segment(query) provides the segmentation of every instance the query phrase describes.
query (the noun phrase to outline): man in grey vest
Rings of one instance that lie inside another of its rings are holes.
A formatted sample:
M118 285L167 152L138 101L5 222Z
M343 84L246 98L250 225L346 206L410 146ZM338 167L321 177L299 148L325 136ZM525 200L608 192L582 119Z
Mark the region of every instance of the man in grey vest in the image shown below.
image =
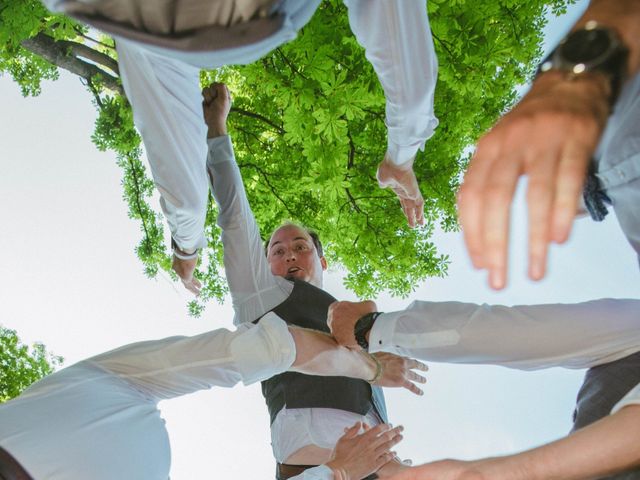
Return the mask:
M140 0L44 0L50 9L67 13L82 21L114 35L119 58L119 70L127 96L133 108L135 124L142 136L155 183L161 195L161 205L171 230L174 253L174 269L188 289L197 294L201 285L193 276L199 249L206 246L204 227L208 194L208 183L205 166L207 152L205 147L206 129L201 116L199 74L201 67L210 69L231 64L247 64L257 60L285 42L293 40L299 31L311 18L321 0L198 0L176 1ZM424 0L389 0L382 2L363 0L344 0L349 10L350 25L357 39L364 48L384 89L386 98L387 152L378 169L378 180L381 186L393 188L411 227L423 222L423 201L413 169L415 155L432 135L438 123L433 111L433 99L437 75L437 62Z
M589 369L577 400L572 434L563 439L519 454L473 462L445 461L418 467L396 478L423 480L507 479L512 480L609 478L619 480L640 480L640 351L640 300L619 300L604 299L578 304L558 304L506 307L453 302L414 301L405 311L378 314L374 302L339 302L330 307L329 324L338 342L349 347L366 349L370 352L386 351L431 361L470 364L486 364L526 370L556 367Z
M235 325L240 325L255 321L267 312L274 312L288 323L328 333L327 318L328 306L336 300L322 289L323 273L327 266L319 239L312 232L293 224L286 224L273 233L267 245L266 257L259 230L248 202L226 127L226 119L230 105L229 93L225 85L215 84L203 91L205 120L209 128L208 140L209 154L207 165L212 184L212 191L219 208L218 224L222 230L225 272L233 301ZM270 417L273 453L277 461L277 479L284 479L300 473L307 467L324 464L344 428L360 420L371 427L387 420L384 398L374 376L369 382L344 378L325 378L285 373L262 383ZM417 394L422 393L412 382L424 382L423 378L410 370L426 368L418 362L390 354L376 357L385 371L396 371L406 388ZM403 467L399 462L390 462L381 473L388 474ZM327 476L307 478L332 478Z

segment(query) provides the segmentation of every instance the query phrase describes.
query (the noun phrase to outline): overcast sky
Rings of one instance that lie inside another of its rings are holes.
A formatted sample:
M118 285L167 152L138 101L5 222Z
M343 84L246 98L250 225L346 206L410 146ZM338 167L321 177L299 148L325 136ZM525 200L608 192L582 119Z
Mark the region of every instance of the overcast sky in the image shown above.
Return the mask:
M64 356L68 364L126 343L173 335L191 335L222 326L232 328L230 300L223 305L209 305L201 319L187 317L185 305L190 295L161 275L155 280L147 279L133 249L141 237L137 223L128 219L120 185L121 174L111 153L99 153L90 140L96 113L77 77L63 74L58 82L46 82L41 97L24 99L9 77L0 78L0 324L17 330L25 342L43 341L51 351ZM425 397L417 398L404 391L388 391L389 419L405 426L405 441L397 448L401 455L420 463L445 457L467 458L513 452L557 438L568 431L574 400L583 372L559 370L525 373L500 368L431 365ZM574 302L603 297L639 297L636 257L619 230L613 213L600 225L585 219L577 223L571 239L565 246L552 248L548 278L536 285L525 279L524 213L521 198L515 208L510 286L499 294L487 289L484 274L472 270L458 234L436 234L435 242L452 260L448 278L427 281L408 299L393 299L384 295L377 300L380 310L399 310L412 299L449 300L508 304ZM171 436L173 452L173 480L215 478L272 478L274 464L269 445L268 415L258 386L204 392L161 404ZM340 299L354 298L341 285L342 272L331 271L325 288ZM548 43L555 44L572 20L556 20L549 29ZM574 19L586 2L581 2L569 12Z

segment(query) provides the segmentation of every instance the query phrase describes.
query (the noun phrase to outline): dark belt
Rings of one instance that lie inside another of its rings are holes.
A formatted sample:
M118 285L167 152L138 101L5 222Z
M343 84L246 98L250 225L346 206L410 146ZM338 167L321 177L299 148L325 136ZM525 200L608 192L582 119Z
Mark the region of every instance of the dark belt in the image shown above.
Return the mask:
M17 461L14 457L1 447L0 448L0 480L34 480Z
M286 480L302 473L306 470L312 468L316 467L318 465L295 465L283 464L277 463L276 476L276 480ZM364 480L375 480L379 478L375 473L361 479Z

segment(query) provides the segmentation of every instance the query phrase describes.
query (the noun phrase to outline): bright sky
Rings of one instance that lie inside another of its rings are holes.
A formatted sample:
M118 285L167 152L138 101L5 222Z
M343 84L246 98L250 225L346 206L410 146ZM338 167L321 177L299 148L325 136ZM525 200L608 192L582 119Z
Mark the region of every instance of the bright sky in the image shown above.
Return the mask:
M137 224L127 218L120 182L121 174L111 153L99 153L90 141L95 115L89 96L76 78L64 73L59 81L45 83L41 97L24 99L9 77L0 78L0 196L2 233L0 237L0 323L16 330L26 342L43 341L52 352L65 356L67 364L130 342L174 335L191 335L222 326L232 328L230 300L223 305L210 305L201 319L192 319L186 313L187 293L161 275L157 280L147 280L133 250L140 237ZM405 425L405 441L397 448L402 457L418 463L445 457L468 458L514 452L554 439L568 432L574 400L583 372L560 370L526 373L501 368L435 365L431 365L425 397L419 398L403 391L387 391L387 403L392 423ZM510 287L498 294L486 288L484 274L472 271L458 234L437 234L435 242L452 260L448 278L424 282L408 300L379 297L377 306L387 312L405 307L411 299L450 300L508 304L574 302L603 297L639 297L636 257L620 232L613 213L600 225L585 219L577 223L569 244L553 248L548 278L537 285L525 280L524 213L521 190L516 206ZM172 480L187 480L210 478L273 478L274 464L269 445L268 415L258 386L203 392L161 404L170 433L173 451ZM569 17L552 22L547 43L553 46L586 4L582 1L570 11ZM341 272L335 270L327 276L326 288L338 298L349 299L354 297L341 286Z

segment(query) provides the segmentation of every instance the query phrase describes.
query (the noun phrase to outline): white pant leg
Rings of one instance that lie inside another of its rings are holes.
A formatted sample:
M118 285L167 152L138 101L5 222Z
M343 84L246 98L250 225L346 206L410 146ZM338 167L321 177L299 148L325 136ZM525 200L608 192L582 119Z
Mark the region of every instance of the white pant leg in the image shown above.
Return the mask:
M167 480L170 467L170 449L166 430L157 405L158 400L177 396L213 386L231 386L240 381L252 383L288 369L295 359L295 345L285 323L271 313L257 325L247 325L234 332L221 329L193 337L177 337L129 345L68 367L35 384L17 398L0 406L0 445L13 455L36 480Z
M176 59L157 55L134 43L119 39L117 45L120 73L127 96L132 106L135 124L142 136L154 181L161 195L161 205L170 227L173 237L182 249L189 250L206 246L204 230L208 193L208 180L206 170L207 147L206 142L207 129L203 117L201 91L199 81L199 69Z
M414 302L404 311L382 314L375 323L370 335L370 351L388 351L429 361L475 364L489 364L529 370L553 367L585 368L619 359L640 350L640 301L603 299L579 304L559 304L505 307L453 302Z

